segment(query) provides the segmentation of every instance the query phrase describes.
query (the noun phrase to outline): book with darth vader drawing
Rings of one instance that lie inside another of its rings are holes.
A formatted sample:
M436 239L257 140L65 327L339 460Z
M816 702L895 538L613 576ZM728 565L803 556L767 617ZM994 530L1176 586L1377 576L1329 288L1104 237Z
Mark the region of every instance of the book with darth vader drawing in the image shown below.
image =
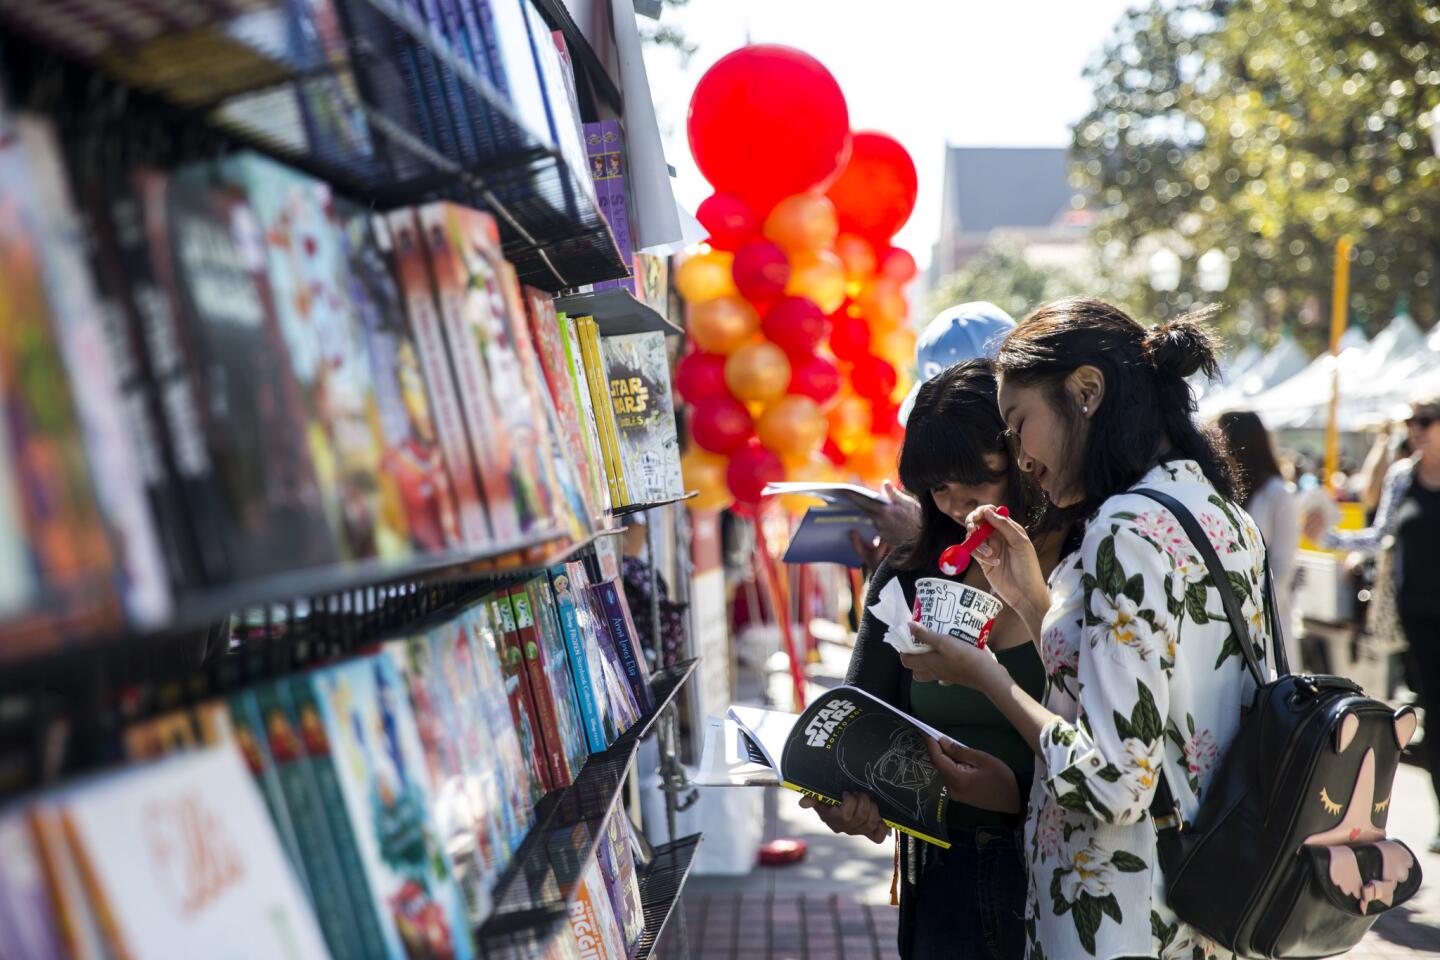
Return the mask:
M944 734L855 687L841 686L822 694L799 715L739 705L731 706L725 718L710 719L696 782L697 786L780 785L837 806L845 793L864 793L873 798L885 823L902 832L944 848L950 847L946 825L948 790L931 760L924 738L947 739Z

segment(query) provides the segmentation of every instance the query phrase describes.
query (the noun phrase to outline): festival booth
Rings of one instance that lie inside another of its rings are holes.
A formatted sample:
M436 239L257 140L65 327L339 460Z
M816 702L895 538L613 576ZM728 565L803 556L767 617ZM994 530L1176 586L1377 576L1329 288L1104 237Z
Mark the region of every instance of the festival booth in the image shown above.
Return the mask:
M1305 369L1309 362L1303 350L1287 332L1269 351L1262 354L1254 344L1249 345L1236 357L1223 381L1216 383L1200 397L1199 409L1203 417L1210 418L1228 410L1249 409L1255 397L1295 376Z

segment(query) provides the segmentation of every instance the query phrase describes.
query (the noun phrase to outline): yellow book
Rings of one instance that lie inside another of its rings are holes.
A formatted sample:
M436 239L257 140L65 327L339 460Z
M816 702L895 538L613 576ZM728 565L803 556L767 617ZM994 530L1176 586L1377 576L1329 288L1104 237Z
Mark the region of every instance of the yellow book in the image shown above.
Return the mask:
M588 385L591 392L608 484L613 505L618 506L629 504L631 500L620 460L612 407L608 386L608 380L599 348L598 326L591 317L581 317L576 320Z

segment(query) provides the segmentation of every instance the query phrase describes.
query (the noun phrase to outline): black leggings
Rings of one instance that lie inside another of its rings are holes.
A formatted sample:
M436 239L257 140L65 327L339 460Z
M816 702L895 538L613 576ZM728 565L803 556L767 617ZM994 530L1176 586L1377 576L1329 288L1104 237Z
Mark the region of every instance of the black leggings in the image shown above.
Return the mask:
M1401 603L1400 618L1415 670L1419 703L1424 708L1426 717L1423 746L1425 761L1436 797L1440 802L1440 611L1420 609Z

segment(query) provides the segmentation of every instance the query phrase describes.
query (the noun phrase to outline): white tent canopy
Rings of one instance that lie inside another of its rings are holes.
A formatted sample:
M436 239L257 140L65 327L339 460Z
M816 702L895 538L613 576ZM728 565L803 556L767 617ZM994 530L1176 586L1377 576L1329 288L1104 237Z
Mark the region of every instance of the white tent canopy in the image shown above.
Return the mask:
M1339 356L1335 357L1325 354L1317 358L1297 374L1249 399L1246 403L1247 408L1255 411L1270 429L1298 429L1324 427L1327 418L1333 371L1339 368L1342 397L1348 382L1352 387L1356 382L1355 373L1362 365L1370 345L1363 332L1357 328L1350 328L1341 336Z
M1397 409L1424 394L1427 380L1440 387L1434 375L1440 368L1440 353L1427 343L1425 337L1408 314L1400 314L1376 337L1356 371L1353 383L1342 385L1341 429L1357 429L1397 417ZM1430 343L1440 346L1440 339L1432 334Z
M1309 362L1303 350L1295 340L1287 334L1268 352L1255 362L1227 377L1225 385L1216 387L1205 394L1199 406L1202 416L1210 417L1231 409L1248 408L1250 399L1300 373Z

